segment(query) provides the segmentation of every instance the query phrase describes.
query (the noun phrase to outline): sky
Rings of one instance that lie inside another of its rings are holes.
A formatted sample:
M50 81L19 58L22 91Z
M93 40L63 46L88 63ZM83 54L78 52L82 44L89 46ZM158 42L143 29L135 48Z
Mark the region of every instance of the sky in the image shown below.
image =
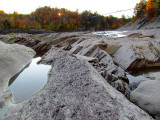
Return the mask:
M117 13L113 13L111 12L115 12L121 10L131 9L135 7L136 3L138 3L141 1L139 0L2 0L0 4L0 10L2 10L6 12L7 13L12 13L15 11L22 14L29 14L34 11L39 7L49 6L53 8L55 7L60 8L65 8L72 11L76 11L78 9L79 12L81 12L85 10L89 10L92 12L96 12L96 11L100 14L106 16L111 15L107 13L111 13L112 13L113 16L119 17L123 16L121 15L123 14L127 16L132 16L133 14L133 10L122 12Z

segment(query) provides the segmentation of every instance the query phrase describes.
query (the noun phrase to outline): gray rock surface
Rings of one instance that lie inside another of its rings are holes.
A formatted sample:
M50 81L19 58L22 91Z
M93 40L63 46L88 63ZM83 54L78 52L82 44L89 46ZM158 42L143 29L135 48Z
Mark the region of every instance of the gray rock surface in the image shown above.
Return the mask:
M26 47L22 45L14 44L10 45L12 44L6 44L1 41L0 42L0 83L1 81L0 88L0 95L2 94L3 90L4 87L10 78L18 72L27 64L28 64L35 54L35 52L30 48Z
M85 60L78 60L77 58L67 55L69 54L62 51L57 53L50 50L51 53L57 55L55 56L45 56L46 63L52 63L53 66L51 71L50 71L48 83L46 85L42 90L29 99L21 103L16 106L12 106L8 111L5 116L1 117L6 120L15 119L23 119L27 120L36 119L43 119L47 120L54 119L69 119L73 120L80 119L86 119L91 120L95 119L116 120L153 120L149 115L126 99L123 94L122 94L109 85L99 73ZM56 61L53 62L50 61L51 57Z
M126 35L121 38L111 38L107 36L96 36L89 32L77 32L57 33L34 35L25 34L5 35L0 35L0 39L6 42L22 44L26 46L29 46L41 54L49 50L42 58L41 63L48 64L53 64L52 70L49 74L49 80L44 89L29 99L17 105L18 107L14 106L4 118L8 119L13 117L19 119L33 119L37 117L48 118L58 119L62 117L76 119L93 118L98 119L104 118L104 116L111 116L111 118L105 117L108 119L140 119L141 110L131 104L122 94L123 93L129 98L132 89L128 85L128 80L126 76L126 70L139 69L139 68L158 67L160 66L160 31L158 30L137 30L122 32ZM155 35L155 38L136 38L142 35ZM120 93L113 89L110 85L120 91ZM98 76L95 83L95 75ZM97 81L102 81L106 84L101 84L102 82ZM134 89L139 85L135 85ZM109 88L104 87L106 86L110 86ZM32 118L28 117L32 115Z
M131 70L136 69L147 67L156 67L160 66L160 57L159 50L156 49L154 45L150 42L146 41L141 41L137 42L132 42L123 44L122 47L121 47L115 52L113 56L116 63L120 65L123 69L127 70Z
M142 108L142 109L146 111L150 114L156 116L160 116L160 80L148 80L150 81L146 81L141 83L140 84L134 91L132 91L130 96L131 100L132 101Z

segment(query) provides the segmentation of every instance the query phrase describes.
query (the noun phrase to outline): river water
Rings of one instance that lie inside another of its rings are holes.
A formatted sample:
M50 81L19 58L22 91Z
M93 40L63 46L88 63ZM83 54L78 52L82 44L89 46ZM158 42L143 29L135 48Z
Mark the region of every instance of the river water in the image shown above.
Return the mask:
M50 70L51 66L49 65L37 64L37 60L38 61L42 58L40 57L36 57L38 58L34 58L30 64L26 66L23 70L18 73L9 80L8 85L6 89L6 90L10 90L12 93L12 97L13 95L12 101L16 103L26 99L28 98L41 89L47 83L48 71Z
M98 32L93 32L93 34L100 36L105 36L113 38L118 38L127 36L123 33L126 33L128 31L100 31Z

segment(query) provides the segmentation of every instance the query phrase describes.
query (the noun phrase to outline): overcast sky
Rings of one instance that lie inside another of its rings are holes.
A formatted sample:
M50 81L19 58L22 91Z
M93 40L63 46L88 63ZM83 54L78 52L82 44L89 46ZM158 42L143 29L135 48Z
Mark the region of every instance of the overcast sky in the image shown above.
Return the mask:
M26 14L28 14L34 11L35 11L36 8L46 6L61 8L65 8L74 11L79 10L79 12L81 12L85 10L90 10L93 12L97 11L99 14L104 15L109 15L106 13L109 13L121 10L130 9L135 7L136 3L139 3L140 0L2 0L0 4L0 9L3 10L7 13L12 13L15 11L19 13ZM112 15L120 17L123 14L127 15L132 16L133 10L130 11L121 13L112 14Z

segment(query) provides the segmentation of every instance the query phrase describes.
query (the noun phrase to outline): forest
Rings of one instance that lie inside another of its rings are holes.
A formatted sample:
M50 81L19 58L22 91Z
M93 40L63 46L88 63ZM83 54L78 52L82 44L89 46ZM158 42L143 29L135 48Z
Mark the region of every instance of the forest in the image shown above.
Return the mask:
M105 16L101 15L96 12L92 13L93 12L85 10L81 14L77 11L71 11L64 8L52 8L48 6L38 8L33 12L29 14L20 14L17 12L10 14L5 13L5 11L1 10L0 11L0 30L8 29L21 30L26 30L35 29L42 30L61 31L75 31L82 30L80 31L87 30L107 30L114 29L118 28L131 21L133 22L138 19L141 18L145 17L149 20L153 20L158 16L160 15L160 0L140 0L140 2L136 4L135 8L134 9L134 15L130 18L126 18L123 14L121 18L114 17L113 15Z
M20 14L16 12L9 14L6 13L2 10L0 10L0 30L9 29L16 29L21 30L28 29L26 30L35 29L40 29L56 31L65 31L92 30L103 30L114 29L118 28L123 25L132 20L130 19L132 18L126 18L123 14L121 18L118 18L111 15L109 16L104 16L97 13L98 12L93 13L90 11L88 11L86 10L81 13L78 13L78 11L71 11L64 8L52 8L48 6L44 6L46 7L42 7L38 8L33 12L29 14Z
M141 0L140 3L137 3L134 10L134 14L136 14L132 17L132 21L136 21L134 20L144 17L148 18L148 20L153 20L160 15L160 0Z

